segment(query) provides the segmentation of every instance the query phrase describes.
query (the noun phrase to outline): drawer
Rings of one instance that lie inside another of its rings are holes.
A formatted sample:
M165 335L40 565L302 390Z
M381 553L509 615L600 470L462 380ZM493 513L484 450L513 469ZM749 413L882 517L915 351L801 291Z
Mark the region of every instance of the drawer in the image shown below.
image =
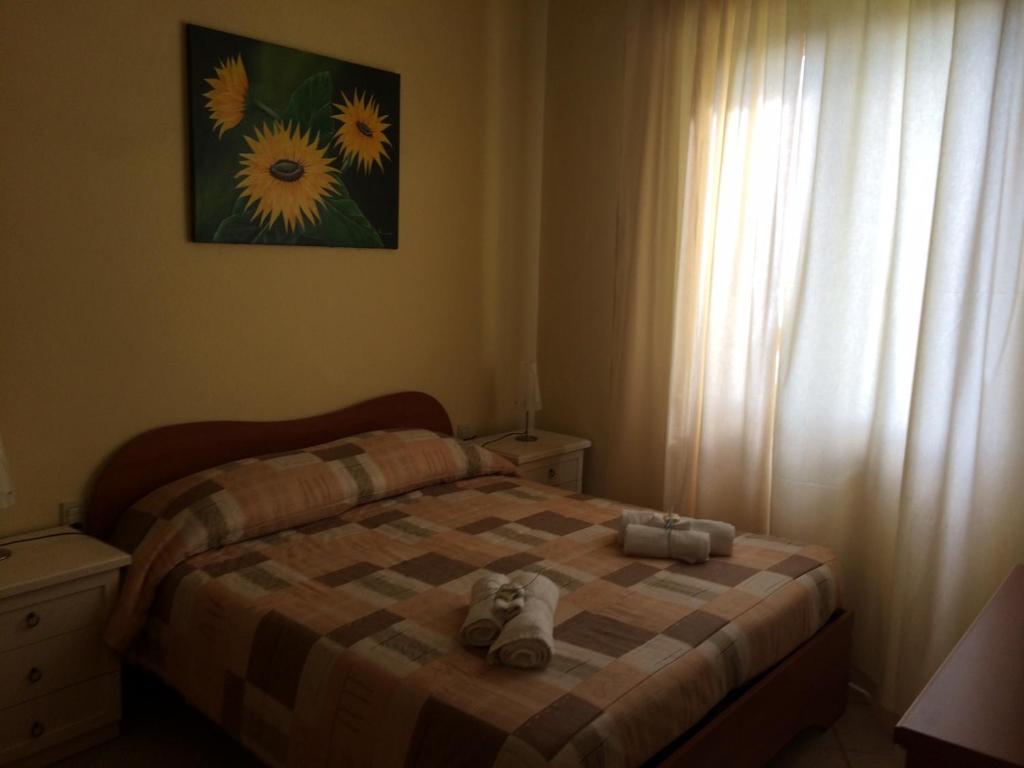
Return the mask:
M581 458L579 454L569 455L552 459L544 460L524 465L520 468L521 475L527 479L551 485L560 486L567 483L575 483L580 476L581 464Z
M116 720L119 715L119 675L107 674L90 680L0 711L0 764L5 764L80 735Z
M0 652L30 644L91 625L104 622L113 596L116 592L117 576L113 575L89 578L22 596L0 603Z
M71 685L116 670L116 659L102 641L100 624L85 628L0 653L0 709L48 694Z

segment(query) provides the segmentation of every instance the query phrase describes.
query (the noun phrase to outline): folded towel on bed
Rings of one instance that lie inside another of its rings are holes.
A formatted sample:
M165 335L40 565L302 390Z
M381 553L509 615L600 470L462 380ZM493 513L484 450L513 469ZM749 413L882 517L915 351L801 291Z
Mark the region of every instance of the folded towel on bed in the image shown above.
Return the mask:
M507 621L488 653L488 661L522 669L532 669L544 667L550 662L554 646L553 630L554 614L559 596L559 589L549 578L538 574L526 573L514 575L512 582L520 591L522 602L520 611Z
M733 541L735 537L735 527L731 524L721 521L702 519L693 519L689 521L689 530L707 533L710 538L710 555L715 556L731 556L733 549Z
M659 529L670 528L677 530L689 530L702 531L709 534L711 541L710 556L731 556L735 534L735 528L732 524L715 520L687 518L669 513L638 509L636 510L625 510L621 513L620 520L619 542L623 544L627 525L641 525Z
M620 521L619 539L620 545L624 540L625 530L628 525L642 525L660 529L664 529L667 523L671 523L671 527L684 530L689 527L689 520L675 515L650 510L634 509L626 509L621 512Z
M509 615L512 605L507 590L510 584L508 576L500 574L489 574L477 580L471 590L469 611L460 632L460 639L466 645L480 647L490 646L499 635Z
M690 563L702 563L708 560L710 553L710 536L706 532L667 527L657 528L643 525L631 524L625 528L623 547L625 554L632 556L675 559Z

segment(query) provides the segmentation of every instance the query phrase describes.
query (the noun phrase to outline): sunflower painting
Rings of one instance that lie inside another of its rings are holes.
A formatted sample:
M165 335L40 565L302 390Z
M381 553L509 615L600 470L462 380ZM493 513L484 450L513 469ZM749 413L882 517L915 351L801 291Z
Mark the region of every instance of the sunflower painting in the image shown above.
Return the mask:
M191 127L194 240L204 242L308 245L395 249L398 243L399 75L392 73L191 25L187 26Z

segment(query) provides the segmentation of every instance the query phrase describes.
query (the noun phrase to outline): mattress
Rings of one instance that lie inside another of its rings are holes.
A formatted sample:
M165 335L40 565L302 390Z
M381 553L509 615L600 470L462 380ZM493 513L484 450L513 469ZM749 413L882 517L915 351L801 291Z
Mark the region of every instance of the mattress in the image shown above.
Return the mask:
M733 555L698 565L624 557L615 541L622 505L507 476L487 475L431 485L322 517L306 524L201 552L176 565L160 583L131 653L268 764L286 766L435 766L640 765L701 719L726 694L784 658L824 624L838 606L838 568L832 553L822 547L748 534L737 537ZM553 660L547 669L526 672L487 664L483 650L462 647L457 640L472 583L485 572L542 572L560 587Z

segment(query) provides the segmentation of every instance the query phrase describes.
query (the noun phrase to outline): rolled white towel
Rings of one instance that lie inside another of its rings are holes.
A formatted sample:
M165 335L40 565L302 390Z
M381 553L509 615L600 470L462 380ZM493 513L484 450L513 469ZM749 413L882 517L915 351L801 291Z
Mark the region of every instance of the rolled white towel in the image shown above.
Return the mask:
M706 532L710 538L710 555L715 556L731 556L733 549L733 541L735 537L735 527L731 524L721 521L705 519L689 519L689 530Z
M510 581L508 576L500 574L489 574L477 580L471 589L469 611L460 632L460 639L466 645L478 647L489 647L499 635L505 623L508 608L507 603L499 603L497 598L502 589L508 586Z
M690 563L702 563L708 560L710 553L710 537L706 532L664 527L661 528L632 524L626 527L623 545L625 554L632 556L675 559Z
M554 647L553 629L555 609L559 598L558 587L546 576L530 573L514 575L512 582L521 589L522 607L518 614L508 620L488 652L488 661L520 669L534 669L544 667L550 662Z
M652 510L634 509L626 509L621 512L620 519L619 541L620 545L624 540L625 530L628 525L640 525L657 528L664 529L667 522L671 520L674 528L685 531L689 526L689 519Z

